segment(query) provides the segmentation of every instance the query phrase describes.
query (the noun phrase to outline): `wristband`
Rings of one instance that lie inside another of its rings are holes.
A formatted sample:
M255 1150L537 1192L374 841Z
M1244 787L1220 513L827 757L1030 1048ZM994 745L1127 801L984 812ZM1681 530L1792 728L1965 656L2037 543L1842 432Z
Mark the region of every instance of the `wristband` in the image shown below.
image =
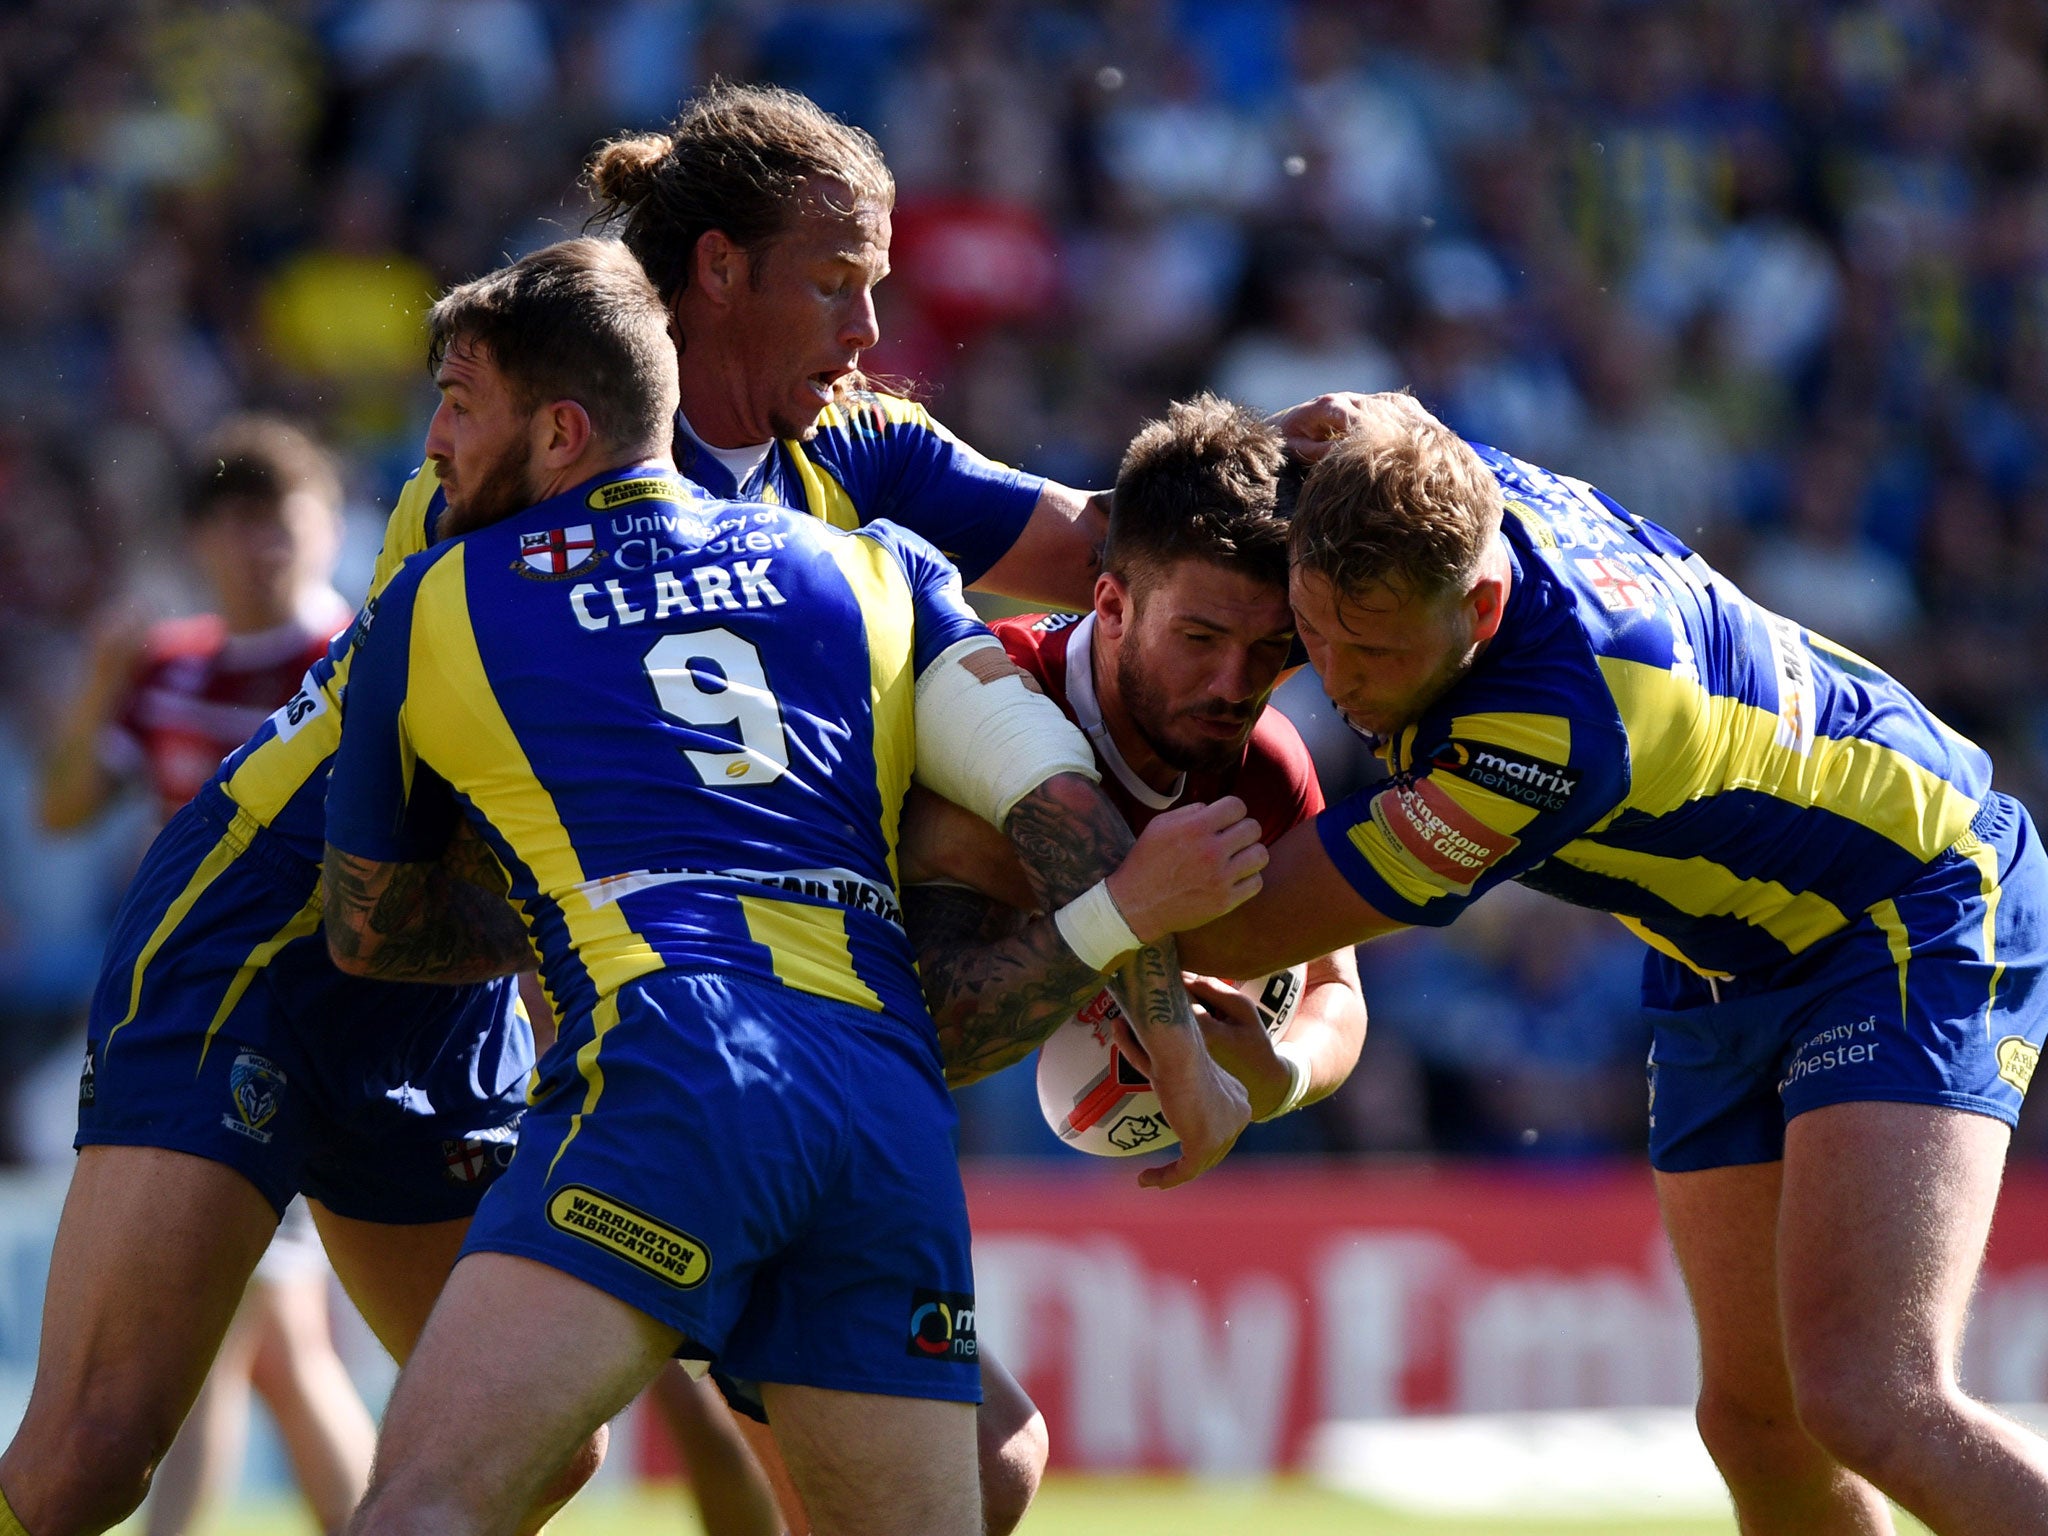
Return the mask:
M1292 1112L1300 1107L1310 1087L1312 1072L1307 1050L1295 1041L1278 1041L1274 1043L1274 1053L1287 1067L1289 1074L1289 1087L1280 1104L1270 1113L1259 1118L1261 1123L1270 1122Z
M1074 955L1098 975L1109 972L1121 957L1143 946L1115 904L1104 879L1052 914L1056 929Z

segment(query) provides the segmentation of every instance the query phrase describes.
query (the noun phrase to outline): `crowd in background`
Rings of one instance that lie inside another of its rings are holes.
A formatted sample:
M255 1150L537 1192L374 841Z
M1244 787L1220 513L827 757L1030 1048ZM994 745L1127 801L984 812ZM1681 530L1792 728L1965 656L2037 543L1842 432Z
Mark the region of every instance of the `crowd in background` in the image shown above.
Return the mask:
M623 0L34 0L0 13L0 1070L11 1078L70 1038L147 811L56 841L34 828L28 782L93 627L120 605L189 605L174 490L182 455L228 410L255 404L306 420L345 456L352 509L353 596L432 408L418 319L435 290L584 226L578 167L598 139L658 123L711 75L786 83L877 134L898 179L893 276L878 293L885 342L867 360L983 451L1082 487L1108 484L1130 432L1171 398L1205 386L1273 410L1328 388L1410 388L1463 433L1588 480L1690 540L1762 600L1880 662L1996 757L2000 786L2048 810L2048 10L2034 1L1358 0L980 0L976 3ZM1450 930L1386 940L1361 957L1373 1024L1362 1069L1333 1101L1253 1136L1267 1148L1558 1154L1639 1148L1645 1107L1634 942L1609 921L1507 888ZM1047 1150L1026 1067L968 1095L963 1139L975 1151ZM1286 689L1336 796L1370 771L1305 677Z

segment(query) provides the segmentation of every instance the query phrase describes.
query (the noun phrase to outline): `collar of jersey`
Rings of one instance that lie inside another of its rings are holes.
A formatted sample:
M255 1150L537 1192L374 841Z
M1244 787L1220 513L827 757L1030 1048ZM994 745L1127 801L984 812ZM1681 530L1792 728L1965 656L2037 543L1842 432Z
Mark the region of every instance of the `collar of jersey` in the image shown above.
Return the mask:
M1066 691L1076 721L1090 741L1099 759L1108 766L1119 782L1139 803L1157 812L1175 806L1186 787L1186 772L1179 774L1170 793L1154 790L1126 763L1103 719L1093 680L1092 646L1096 617L1092 611L1070 628L1066 654Z
M679 406L675 418L677 433L689 441L697 459L708 459L732 484L731 499L743 499L744 488L762 474L774 451L777 441L772 438L761 444L751 445L739 450L718 450L702 439ZM726 452L759 454L744 477L737 476L719 455Z

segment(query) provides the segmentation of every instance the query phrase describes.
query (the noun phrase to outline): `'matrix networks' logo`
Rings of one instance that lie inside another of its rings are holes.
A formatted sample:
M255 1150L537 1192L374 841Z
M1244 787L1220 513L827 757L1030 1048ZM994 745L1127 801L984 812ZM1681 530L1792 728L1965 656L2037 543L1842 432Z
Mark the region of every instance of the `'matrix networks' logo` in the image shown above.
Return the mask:
M978 1358L973 1294L917 1289L913 1293L906 1353L914 1357L933 1360L972 1361Z

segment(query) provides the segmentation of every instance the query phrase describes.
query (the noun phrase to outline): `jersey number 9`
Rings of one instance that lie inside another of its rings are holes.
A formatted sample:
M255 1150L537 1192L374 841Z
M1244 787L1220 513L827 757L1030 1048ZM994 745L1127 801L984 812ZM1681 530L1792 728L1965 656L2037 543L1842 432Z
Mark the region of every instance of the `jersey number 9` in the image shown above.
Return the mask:
M707 786L746 787L766 785L780 778L788 767L788 752L779 704L770 689L756 646L725 628L664 636L648 650L642 662L662 712L686 724L700 727L737 726L740 744L720 750L684 749L684 754Z

